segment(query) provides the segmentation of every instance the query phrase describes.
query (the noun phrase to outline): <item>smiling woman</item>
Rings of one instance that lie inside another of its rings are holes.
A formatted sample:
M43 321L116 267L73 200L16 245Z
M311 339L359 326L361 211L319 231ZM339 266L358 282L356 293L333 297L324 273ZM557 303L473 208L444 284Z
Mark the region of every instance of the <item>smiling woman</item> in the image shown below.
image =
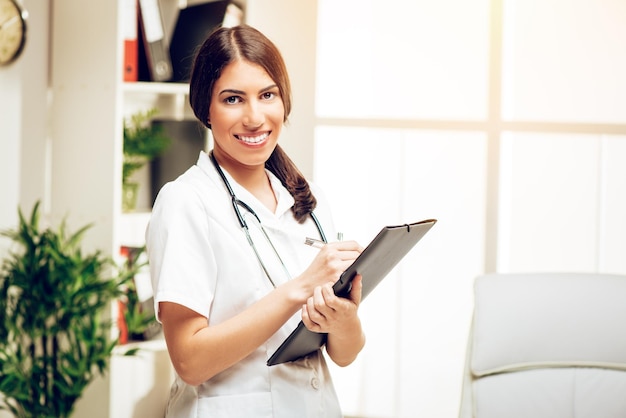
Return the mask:
M323 352L319 350L293 362L267 367L267 360L302 320L308 328L328 334L326 352L333 362L341 366L351 364L365 344L357 311L361 298L361 282L358 276L347 298L336 297L331 286L363 250L355 240L329 243L319 250L304 244L306 237L314 236L326 242L326 233L335 236L329 208L319 188L308 181L278 144L283 125L291 111L291 90L284 62L276 46L260 32L249 26L216 29L198 50L190 80L190 102L197 119L211 129L214 145L210 153L201 152L196 165L161 189L155 202L146 236L156 310L162 324L171 360L177 373L168 408L168 416L199 418L213 416L280 417L342 417Z

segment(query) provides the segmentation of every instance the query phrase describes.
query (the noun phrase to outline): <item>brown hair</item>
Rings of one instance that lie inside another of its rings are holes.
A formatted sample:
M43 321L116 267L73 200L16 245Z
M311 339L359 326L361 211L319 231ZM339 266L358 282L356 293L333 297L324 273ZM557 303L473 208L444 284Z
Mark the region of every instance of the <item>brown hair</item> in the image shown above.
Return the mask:
M291 89L288 75L284 61L277 47L259 31L247 25L242 25L229 28L221 27L212 32L198 50L190 75L190 87L189 102L195 115L206 127L211 128L208 118L214 84L219 78L224 68L233 61L242 60L261 66L277 85L284 105L284 122L286 122L291 110ZM317 202L305 178L281 147L278 144L265 164L266 168L279 178L282 183L294 198L295 202L292 210L296 218L301 224L314 209Z

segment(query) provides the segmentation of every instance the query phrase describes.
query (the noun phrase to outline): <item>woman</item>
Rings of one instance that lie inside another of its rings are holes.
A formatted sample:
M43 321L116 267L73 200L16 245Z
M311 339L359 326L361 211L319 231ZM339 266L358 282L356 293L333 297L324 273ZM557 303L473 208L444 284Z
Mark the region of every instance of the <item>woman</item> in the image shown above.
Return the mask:
M362 348L365 341L357 311L361 298L361 277L355 278L348 299L334 296L332 285L363 249L353 241L327 243L319 249L304 244L306 236L326 241L325 235L333 232L329 210L319 190L307 182L277 143L291 108L291 92L285 65L277 48L262 34L249 26L218 29L209 36L197 53L190 79L190 104L197 118L213 131L214 147L210 154L201 153L197 163L176 180L165 185L156 199L146 237L158 319L162 322L169 353L177 375L168 405L167 417L340 417L341 413L324 358L320 350L298 360L269 367L266 361L301 320L311 331L328 333L325 349L330 359L340 366L350 365Z

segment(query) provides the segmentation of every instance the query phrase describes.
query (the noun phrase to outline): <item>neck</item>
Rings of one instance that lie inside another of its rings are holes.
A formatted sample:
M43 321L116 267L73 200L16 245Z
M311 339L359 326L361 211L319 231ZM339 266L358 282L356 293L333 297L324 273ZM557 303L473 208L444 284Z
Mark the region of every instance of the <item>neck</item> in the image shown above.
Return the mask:
M236 182L247 190L272 212L275 212L277 205L277 200L269 178L265 170L264 166L249 167L240 165L236 169L227 163L223 167L212 152L211 157L218 170L226 170ZM225 177L223 180L228 183Z

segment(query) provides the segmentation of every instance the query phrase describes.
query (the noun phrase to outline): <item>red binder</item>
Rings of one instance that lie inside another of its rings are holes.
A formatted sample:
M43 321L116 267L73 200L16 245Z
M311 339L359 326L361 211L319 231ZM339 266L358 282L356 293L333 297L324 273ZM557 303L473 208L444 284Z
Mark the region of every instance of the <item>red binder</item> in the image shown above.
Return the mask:
M125 0L124 6L123 17L124 58L123 63L123 80L126 82L131 82L138 81L138 7L137 0Z

